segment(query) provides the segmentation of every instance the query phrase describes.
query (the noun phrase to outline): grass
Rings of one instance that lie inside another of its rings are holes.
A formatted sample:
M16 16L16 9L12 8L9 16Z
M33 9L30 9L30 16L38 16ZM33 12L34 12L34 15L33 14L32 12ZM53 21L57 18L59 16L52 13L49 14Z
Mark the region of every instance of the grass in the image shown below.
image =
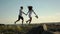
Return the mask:
M0 33L9 34L18 34L16 33L22 34L20 33L24 34L28 32L30 30L35 27L42 26L44 24L29 24L31 25L24 24L23 26L20 24L12 25L14 24L10 25L0 25ZM51 24L50 23L50 25L51 25ZM53 24L52 23L52 25L53 25ZM55 26L55 25L54 24L54 26ZM60 26L59 25L59 27L60 27ZM49 26L49 28L50 28L50 27ZM56 33L55 32L55 34L56 34Z

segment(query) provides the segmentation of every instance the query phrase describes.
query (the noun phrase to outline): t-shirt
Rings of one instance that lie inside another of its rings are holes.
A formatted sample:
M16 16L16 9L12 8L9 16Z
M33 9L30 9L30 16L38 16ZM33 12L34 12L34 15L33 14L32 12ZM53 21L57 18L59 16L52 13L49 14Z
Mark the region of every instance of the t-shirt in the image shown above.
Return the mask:
M19 15L22 16L22 12L23 14L22 10L19 10Z
M31 11L27 11L29 12L27 13L29 17L32 17L32 12L36 15L34 11L33 10L29 10Z

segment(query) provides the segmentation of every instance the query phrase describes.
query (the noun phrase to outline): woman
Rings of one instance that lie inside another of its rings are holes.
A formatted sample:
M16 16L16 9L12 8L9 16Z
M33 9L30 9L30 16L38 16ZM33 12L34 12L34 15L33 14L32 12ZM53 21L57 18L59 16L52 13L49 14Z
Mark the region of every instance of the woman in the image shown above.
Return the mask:
M32 6L28 6L28 12L27 13L29 17L29 20L26 21L26 23L29 22L29 24L30 24L32 20L32 15L31 17L32 13L33 12L36 16L34 17L38 18L38 17L32 8Z

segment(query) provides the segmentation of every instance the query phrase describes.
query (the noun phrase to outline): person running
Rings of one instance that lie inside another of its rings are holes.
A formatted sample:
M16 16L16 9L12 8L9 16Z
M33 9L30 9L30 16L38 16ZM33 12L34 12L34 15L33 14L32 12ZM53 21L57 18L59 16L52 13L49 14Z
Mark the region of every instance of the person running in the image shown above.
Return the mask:
M29 17L29 20L26 21L26 23L29 22L29 24L30 24L32 20L32 15L31 17L32 13L33 12L36 16L34 17L38 18L38 17L32 8L34 8L32 6L28 6L28 12L27 13Z
M15 23L18 22L21 18L22 22L22 26L23 25L24 19L22 15L23 14L27 15L21 10L23 10L23 6L21 6L19 11L18 20L17 20L13 23L17 24Z

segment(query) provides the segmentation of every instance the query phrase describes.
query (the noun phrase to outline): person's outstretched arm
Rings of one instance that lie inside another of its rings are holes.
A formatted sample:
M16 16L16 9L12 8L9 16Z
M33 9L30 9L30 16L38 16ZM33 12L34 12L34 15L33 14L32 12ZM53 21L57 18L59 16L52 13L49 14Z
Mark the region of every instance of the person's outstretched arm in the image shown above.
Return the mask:
M26 15L23 11L22 13Z
M33 13L37 16L35 12L33 10Z
M28 11L26 15L30 12Z
M33 12L36 16L34 17L38 18L38 17L34 11Z

